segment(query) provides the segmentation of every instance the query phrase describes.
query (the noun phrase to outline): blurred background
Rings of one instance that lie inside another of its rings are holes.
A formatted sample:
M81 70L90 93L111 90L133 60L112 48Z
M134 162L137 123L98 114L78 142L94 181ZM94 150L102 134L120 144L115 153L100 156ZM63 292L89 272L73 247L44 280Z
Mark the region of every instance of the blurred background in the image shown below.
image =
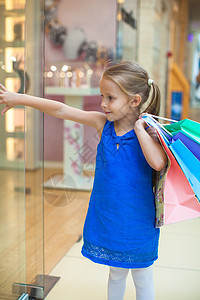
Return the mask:
M86 110L101 110L98 83L106 61L110 59L123 60L135 60L142 64L161 88L161 116L178 120L189 118L200 122L200 0L98 0L94 1L64 0L0 0L0 82L12 91L56 100ZM54 118L31 108L18 107L11 110L4 116L0 118L0 282L0 299L38 299L44 299L60 277L50 274L73 245L82 238L82 230L92 186L98 137L94 130L69 121ZM192 300L200 299L200 290L198 298L190 296ZM76 298L64 298L72 300Z

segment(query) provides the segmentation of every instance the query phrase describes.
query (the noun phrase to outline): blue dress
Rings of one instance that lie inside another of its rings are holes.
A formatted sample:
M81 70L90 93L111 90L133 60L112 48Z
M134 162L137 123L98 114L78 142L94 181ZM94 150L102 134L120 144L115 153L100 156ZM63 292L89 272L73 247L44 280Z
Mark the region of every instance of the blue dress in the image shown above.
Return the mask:
M155 228L155 208L154 195L152 185L152 169L147 163L133 129L122 136L117 136L114 127L114 123L107 120L104 127L101 139L97 148L96 166L94 183L83 232L83 237L84 243L82 249L82 254L94 262L111 266L125 268L145 268L151 265L158 257L158 252L159 230Z

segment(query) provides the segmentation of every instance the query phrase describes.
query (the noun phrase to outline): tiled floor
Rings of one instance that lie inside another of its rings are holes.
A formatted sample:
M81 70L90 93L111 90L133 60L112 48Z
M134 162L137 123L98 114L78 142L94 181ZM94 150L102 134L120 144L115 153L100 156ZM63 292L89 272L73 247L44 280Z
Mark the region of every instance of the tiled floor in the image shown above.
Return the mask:
M200 218L171 225L164 226L161 231L159 255L159 260L155 263L154 274L156 293L156 300L200 300ZM75 244L54 269L50 275L62 277L46 298L46 300L106 300L106 288L108 273L108 267L95 264L84 258L80 255L82 241ZM127 286L124 300L135 300L135 291L130 273L127 279Z

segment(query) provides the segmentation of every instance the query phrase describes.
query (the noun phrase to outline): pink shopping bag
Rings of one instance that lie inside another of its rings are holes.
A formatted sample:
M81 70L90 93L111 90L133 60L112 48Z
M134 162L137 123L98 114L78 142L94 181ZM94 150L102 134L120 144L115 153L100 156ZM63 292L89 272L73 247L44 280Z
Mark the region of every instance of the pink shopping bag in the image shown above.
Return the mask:
M195 195L187 179L173 155L170 150L167 146L159 132L156 130L161 143L170 161L170 165L167 172L164 185L164 208L163 225L181 221L193 218L200 216L200 204Z

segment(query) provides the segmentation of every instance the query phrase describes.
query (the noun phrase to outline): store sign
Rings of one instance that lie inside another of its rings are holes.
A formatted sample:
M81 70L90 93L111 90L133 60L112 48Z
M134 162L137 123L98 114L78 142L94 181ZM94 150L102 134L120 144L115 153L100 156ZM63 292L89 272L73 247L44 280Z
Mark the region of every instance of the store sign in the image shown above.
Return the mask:
M136 29L136 20L132 15L133 12L132 11L129 13L123 8L121 8L121 13L122 21L123 21L129 25L134 29Z

